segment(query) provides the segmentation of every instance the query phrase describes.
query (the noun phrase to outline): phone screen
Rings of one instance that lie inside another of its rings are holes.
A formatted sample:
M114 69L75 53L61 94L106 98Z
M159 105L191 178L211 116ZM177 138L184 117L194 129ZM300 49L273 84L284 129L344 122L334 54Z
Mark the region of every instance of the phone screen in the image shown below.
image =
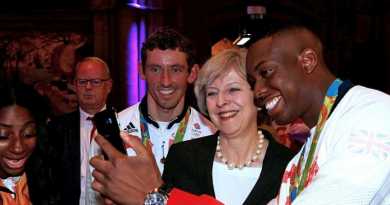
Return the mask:
M113 109L107 109L102 111L95 114L94 117L98 134L99 134L106 138L116 149L124 154L127 154L126 148L124 143L120 136L120 133L121 129L116 111ZM108 157L103 151L104 157L107 161Z

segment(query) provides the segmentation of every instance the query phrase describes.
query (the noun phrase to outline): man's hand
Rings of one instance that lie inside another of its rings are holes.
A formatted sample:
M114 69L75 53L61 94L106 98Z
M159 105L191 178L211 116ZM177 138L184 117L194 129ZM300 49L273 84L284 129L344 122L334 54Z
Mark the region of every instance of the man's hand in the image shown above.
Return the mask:
M115 203L125 205L134 205L143 204L146 194L155 188L160 186L163 182L153 154L148 150L144 146L139 138L122 131L120 134L125 143L131 146L137 156L128 156L123 154L118 151L106 140L100 135L98 135L94 138L99 145L109 158L109 161L104 161L102 156L95 156L90 161L91 166L96 169L92 172L94 179L92 183L92 189L100 193ZM109 202L106 198L106 203Z

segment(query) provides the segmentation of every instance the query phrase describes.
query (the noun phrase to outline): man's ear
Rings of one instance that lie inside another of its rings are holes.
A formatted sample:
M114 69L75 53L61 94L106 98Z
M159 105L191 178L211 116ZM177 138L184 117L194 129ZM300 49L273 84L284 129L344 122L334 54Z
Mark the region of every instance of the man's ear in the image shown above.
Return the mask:
M113 80L110 78L108 82L109 86L108 84L108 93L110 93L112 89L113 84Z
M316 68L317 62L317 56L315 52L311 49L305 49L301 54L300 56L302 64L302 67L305 69L306 73L311 73Z
M140 60L138 63L138 73L141 79L146 80L146 78L142 64L142 63Z
M198 64L194 64L194 65L191 69L187 80L189 84L190 83L191 84L196 80L199 70L200 69Z

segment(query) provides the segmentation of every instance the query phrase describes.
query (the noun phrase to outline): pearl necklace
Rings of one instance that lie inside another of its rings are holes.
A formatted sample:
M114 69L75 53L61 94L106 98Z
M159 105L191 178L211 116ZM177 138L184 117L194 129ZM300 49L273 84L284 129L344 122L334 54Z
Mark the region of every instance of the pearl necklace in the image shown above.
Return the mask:
M216 157L220 160L222 164L227 164L228 169L231 170L232 170L236 168L240 170L241 170L245 167L251 167L253 162L256 162L258 159L258 157L261 153L261 149L263 148L264 136L261 130L258 130L259 138L259 143L255 152L255 153L250 160L249 160L244 164L240 164L236 165L236 163L232 161L229 162L225 157L224 159L222 152L221 153L220 140L220 136L218 136L218 138L216 150Z

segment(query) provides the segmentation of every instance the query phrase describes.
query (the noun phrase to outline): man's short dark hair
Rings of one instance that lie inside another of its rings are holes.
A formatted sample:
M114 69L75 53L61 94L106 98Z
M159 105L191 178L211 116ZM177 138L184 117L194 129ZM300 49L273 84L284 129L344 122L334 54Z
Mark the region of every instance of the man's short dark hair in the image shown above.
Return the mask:
M195 47L191 40L190 41L187 37L175 30L167 27L162 27L156 31L151 35L147 39L145 43L144 41L141 51L141 55L142 65L144 69L147 56L147 50L151 51L156 48L163 50L169 49L173 50L177 49L180 51L185 53L188 66L189 73L195 62Z
M294 31L299 31L305 30L311 33L318 38L318 36L314 28L315 26L313 22L307 20L299 19L293 19L291 20L282 20L270 22L263 24L254 30L253 35L249 42L245 45L248 47L255 42L261 39L267 38L267 37L283 35L284 33L288 33Z

